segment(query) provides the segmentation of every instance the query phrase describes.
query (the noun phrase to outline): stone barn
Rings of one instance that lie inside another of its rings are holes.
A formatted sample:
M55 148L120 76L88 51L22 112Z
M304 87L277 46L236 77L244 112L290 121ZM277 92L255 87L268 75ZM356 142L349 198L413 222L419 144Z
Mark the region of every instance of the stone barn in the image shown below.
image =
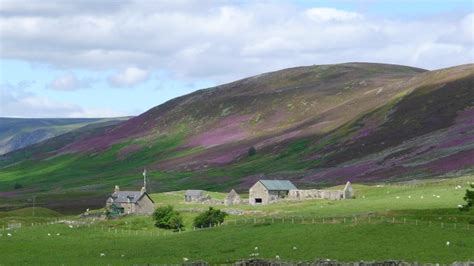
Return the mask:
M249 193L249 204L253 205L257 205L262 204L262 205L272 203L278 201L279 199L283 199L287 197L290 190L298 190L291 181L287 180L259 180L250 188Z
M185 202L202 202L208 200L209 198L205 193L205 191L201 190L187 190L185 193L184 200L185 198Z
M150 197L146 191L145 186L139 191L120 191L119 186L115 186L114 193L109 196L106 201L106 208L110 211L116 215L132 214L151 215L154 211L155 207L154 202Z
M239 195L233 188L227 195L224 201L224 204L227 206L237 205L241 203L241 199Z

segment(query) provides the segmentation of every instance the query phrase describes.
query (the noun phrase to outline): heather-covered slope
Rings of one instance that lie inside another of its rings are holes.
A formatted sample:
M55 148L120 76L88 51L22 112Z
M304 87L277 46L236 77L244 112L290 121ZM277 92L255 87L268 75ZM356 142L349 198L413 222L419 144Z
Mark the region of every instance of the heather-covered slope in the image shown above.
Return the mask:
M66 140L52 139L50 143L4 156L0 176L0 193L5 205L16 203L32 193L46 193L43 201L51 203L50 197L55 197L54 204L86 205L92 203L102 204L103 198L115 183L125 187L139 187L141 168L149 168L151 186L156 191L176 190L187 188L202 188L214 190L226 190L232 187L244 190L260 175L264 174L271 178L290 178L301 186L321 186L341 183L349 179L355 182L393 181L450 175L460 171L471 171L474 145L474 115L473 64L435 71L428 71L402 66L360 63L347 64L301 67L272 72L197 92L171 100L121 124ZM21 182L24 188L12 191L14 182ZM256 154L249 157L248 149L255 146Z

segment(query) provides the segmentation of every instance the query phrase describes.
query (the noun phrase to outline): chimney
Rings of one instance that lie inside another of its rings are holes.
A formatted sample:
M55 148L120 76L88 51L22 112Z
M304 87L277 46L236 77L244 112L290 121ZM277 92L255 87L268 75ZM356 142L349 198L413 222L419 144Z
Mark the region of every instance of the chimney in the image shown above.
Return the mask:
M115 185L114 192L119 192L120 190L120 189L118 185Z
M146 189L144 185L141 189L141 192L142 194L146 192Z

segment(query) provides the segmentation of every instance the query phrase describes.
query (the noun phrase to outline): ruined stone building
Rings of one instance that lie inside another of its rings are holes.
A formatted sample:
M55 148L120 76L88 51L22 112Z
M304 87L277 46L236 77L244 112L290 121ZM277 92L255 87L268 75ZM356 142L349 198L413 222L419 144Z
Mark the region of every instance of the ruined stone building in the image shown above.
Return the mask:
M354 191L350 182L347 182L343 190L326 190L310 189L304 190L298 189L290 190L288 195L288 199L293 200L317 199L324 199L335 200L350 199L354 197Z
M184 198L185 202L203 202L210 199L210 197L205 194L205 191L201 190L186 190Z
M241 199L239 195L233 188L227 195L224 201L224 204L227 206L237 205L241 203Z
M249 193L249 204L254 205L263 204L267 204L275 202L281 199L287 198L290 191L293 190L298 190L291 181L287 180L259 180L250 188Z

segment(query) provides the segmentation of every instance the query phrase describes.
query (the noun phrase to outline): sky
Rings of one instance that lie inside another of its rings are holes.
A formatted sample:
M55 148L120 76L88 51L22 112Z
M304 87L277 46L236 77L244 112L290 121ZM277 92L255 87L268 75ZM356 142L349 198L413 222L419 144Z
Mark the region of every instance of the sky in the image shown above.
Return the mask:
M425 0L368 0L354 1L332 0L257 1L119 0L77 0L73 1L53 0L1 0L0 5L0 117L107 117L136 115L177 96L250 76L295 66L357 62L372 62L408 65L432 70L474 62L474 0L429 1Z

